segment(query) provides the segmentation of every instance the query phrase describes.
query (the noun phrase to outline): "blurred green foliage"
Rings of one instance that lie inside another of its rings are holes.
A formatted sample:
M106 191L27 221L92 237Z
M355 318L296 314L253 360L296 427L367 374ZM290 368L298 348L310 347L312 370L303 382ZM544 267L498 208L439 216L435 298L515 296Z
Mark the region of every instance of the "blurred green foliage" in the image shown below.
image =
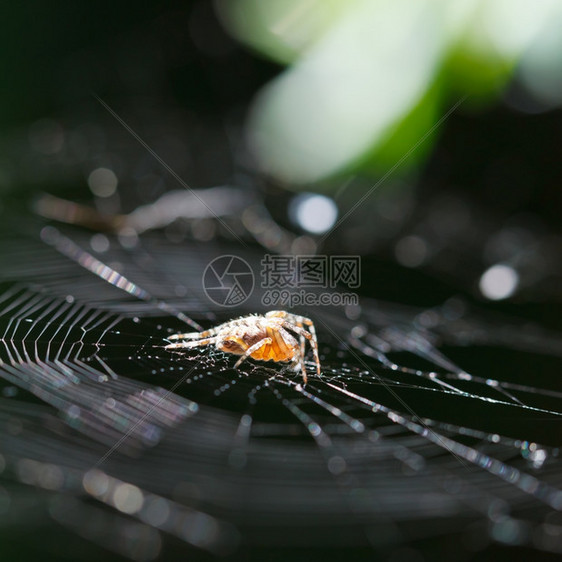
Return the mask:
M562 3L553 1L530 3L520 0L273 0L216 0L217 9L226 26L234 36L255 50L287 67L283 73L263 89L256 99L249 125L250 142L264 171L291 185L318 183L343 172L362 170L383 173L400 161L403 169L413 168L422 162L431 148L435 125L452 105L466 97L466 106L477 109L496 101L519 68L523 68L520 78L535 93L539 104L548 97L548 107L562 103L562 87L558 99L552 85L552 70L558 62L562 84L562 52L553 40L562 24ZM542 64L547 70L542 78L536 71ZM550 89L541 99L541 82ZM542 53L530 58L531 51Z

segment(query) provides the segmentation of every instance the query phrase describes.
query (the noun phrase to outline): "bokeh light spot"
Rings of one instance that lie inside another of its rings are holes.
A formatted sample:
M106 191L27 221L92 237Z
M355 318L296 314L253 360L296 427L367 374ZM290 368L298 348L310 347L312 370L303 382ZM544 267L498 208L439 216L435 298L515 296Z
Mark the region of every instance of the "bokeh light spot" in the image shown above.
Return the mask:
M427 244L420 236L411 235L402 238L397 243L395 247L395 256L397 261L402 265L406 267L418 267L426 260L428 252Z
M124 483L117 486L113 494L113 503L118 510L124 513L133 514L139 511L143 507L144 498L140 489L133 485Z
M314 234L321 234L327 232L335 224L338 214L338 210L334 201L330 198L324 195L308 193L304 193L295 197L291 203L289 211L292 219L298 226L307 231Z
M88 177L88 184L93 194L99 197L103 197L104 198L109 197L115 193L118 184L118 180L115 174L111 169L101 167L93 170Z
M487 298L491 300L501 300L512 296L516 290L519 283L519 277L517 273L512 267L504 265L498 264L487 269L480 279L479 286L481 293Z

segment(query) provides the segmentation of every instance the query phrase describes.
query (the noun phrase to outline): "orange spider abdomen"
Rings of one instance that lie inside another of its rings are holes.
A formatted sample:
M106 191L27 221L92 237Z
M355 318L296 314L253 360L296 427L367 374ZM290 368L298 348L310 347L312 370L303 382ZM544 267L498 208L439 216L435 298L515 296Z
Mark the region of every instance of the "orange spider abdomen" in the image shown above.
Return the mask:
M272 342L263 346L250 355L256 360L281 362L293 359L294 352L285 342L278 330L273 329L270 327L266 327L265 332L265 337L271 338Z

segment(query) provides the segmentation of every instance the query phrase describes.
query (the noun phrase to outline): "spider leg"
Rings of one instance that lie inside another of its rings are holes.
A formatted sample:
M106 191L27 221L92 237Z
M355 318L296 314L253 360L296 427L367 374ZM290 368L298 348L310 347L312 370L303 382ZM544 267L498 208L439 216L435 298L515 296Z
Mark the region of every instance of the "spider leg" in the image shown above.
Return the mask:
M222 324L221 326L200 332L183 333L170 335L167 339L172 340L179 340L188 339L195 340L199 339L206 338L213 336L218 333L218 329L222 327Z
M304 357L305 355L305 336L301 333L299 336L300 348L301 356ZM304 324L300 321L298 317L295 317L295 323L298 327L302 329Z
M318 342L315 327L313 322L309 318L303 317L299 317L303 323L307 326L312 337L309 341L311 347L313 351L313 355L316 363L317 369L317 374L320 375L321 369L319 357L318 352Z
M214 336L216 337L211 337L203 339L192 341L176 343L172 343L165 346L165 349L178 349L193 348L203 346L214 343L218 340L218 336Z
M265 345L272 343L272 338L266 337L249 347L235 364L234 367L236 368L246 359L250 356L256 351Z
M318 354L318 342L315 327L313 321L307 317L295 315L295 319L299 322L301 322L308 327L308 329L312 337L309 341L312 349L317 368L317 374L320 375L321 370L319 357Z
M295 354L295 358L293 360L292 364L294 369L296 370L300 369L303 378L303 382L306 386L308 379L307 380L307 375L306 368L304 362L304 356L297 351Z
M302 374L304 384L307 385L307 374L304 362L304 354L300 348L295 346L296 344L296 340L290 332L291 331L298 333L302 342L305 337L312 337L302 328L286 322L281 325L278 332L283 339L287 347L293 350L293 358L291 364L292 367L295 371L300 370Z
M283 322L282 321L281 326L287 330L294 332L305 338L309 340L312 338L312 334L303 328L289 322Z
M320 363L317 350L318 348L316 330L313 322L310 318L280 310L276 311L271 311L265 314L266 317L277 317L285 319L286 322L293 323L299 328L303 328L303 325L307 327L313 339L311 339L306 336L309 340L312 348L317 366L317 371L320 375ZM303 336L296 330L295 330L301 337L301 349L304 357L304 343Z
M282 326L287 329L292 331L307 339L311 347L316 365L317 374L320 376L321 372L321 368L320 363L318 352L318 345L315 331L312 322L309 326L310 332L301 327L291 323L287 322L283 322ZM303 317L299 317L305 320L309 320ZM304 358L304 352L300 355Z
M276 311L271 311L265 314L265 317L272 317L284 319L287 322L296 324L296 326L302 329L305 320L308 325L313 323L307 318L297 315L281 310L274 310ZM301 354L304 358L305 354L305 336L299 332L300 348Z
M309 330L312 334L315 339L316 335L314 324L310 318L299 315L292 314L288 314L292 321L299 326L306 325Z

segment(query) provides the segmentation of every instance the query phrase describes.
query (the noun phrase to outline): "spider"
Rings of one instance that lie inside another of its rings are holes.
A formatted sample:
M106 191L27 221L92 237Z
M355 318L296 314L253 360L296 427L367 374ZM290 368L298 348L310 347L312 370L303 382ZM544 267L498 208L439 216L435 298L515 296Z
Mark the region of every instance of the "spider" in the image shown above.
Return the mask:
M245 316L226 322L207 331L177 334L170 336L168 340L192 340L169 344L164 348L169 349L194 348L213 344L219 350L241 356L235 365L235 369L248 357L264 361L286 362L291 361L294 369L301 370L304 383L307 384L307 375L304 363L305 349L305 338L309 343L313 352L317 373L320 377L321 371L316 334L313 322L308 318L280 310L268 312L264 315L253 315ZM300 345L294 336L290 332L300 335ZM303 325L309 328L304 330Z

